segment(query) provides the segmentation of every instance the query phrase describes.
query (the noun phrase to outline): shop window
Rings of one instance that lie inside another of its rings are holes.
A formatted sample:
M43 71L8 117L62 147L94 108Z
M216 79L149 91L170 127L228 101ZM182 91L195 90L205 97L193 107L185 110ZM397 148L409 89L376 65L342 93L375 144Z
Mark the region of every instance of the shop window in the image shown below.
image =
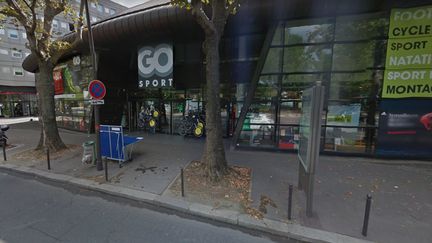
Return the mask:
M331 20L327 19L319 19L313 21L316 23L311 23L293 22L289 22L285 28L285 44L287 45L313 43L318 43L329 42L333 40L333 31L334 29L333 24L327 23Z
M268 147L273 147L276 145L275 118L275 105L276 99L271 101L255 101L251 106L244 122L240 136L239 143L243 145L251 146Z
M285 125L281 125L278 132L279 134L278 138L279 138L278 144L278 148L281 149L285 149L289 150L298 149L299 139L299 126L292 126L294 125L289 126Z
M377 15L370 15L348 16L344 16L336 18L335 41L342 41L363 40L379 38L386 38L388 30L388 18L382 16L382 14Z
M264 75L266 76L261 76L258 82L257 89L255 94L255 98L266 99L273 97L277 97L278 95L279 84L278 83L278 75Z
M281 101L280 105L279 106L280 112L279 116L280 124L287 125L298 125L300 121L301 115L301 100L299 99L290 99L292 100L287 100Z
M281 68L281 61L283 48L270 48L268 53L266 59L262 72L263 73L278 73L282 71Z
M352 127L354 128L343 127L327 126L325 132L325 141L324 150L329 151L341 152L350 153L367 153L368 149L372 149L373 145L367 139L367 133L374 132L375 128L368 128Z
M331 45L309 45L307 46L298 46L288 47L284 49L284 63L283 72L309 72L326 71L330 69L331 63Z
M376 50L374 41L369 41L360 43L336 44L334 45L333 68L334 71L352 71L365 70L369 68L373 67L374 63L375 52Z
M291 75L284 75L282 79L281 98L282 99L301 99L301 92L306 89L310 87L317 81L323 80L322 79L322 75L318 74L302 74L304 75L297 74L293 74Z
M283 43L284 24L285 23L279 23L275 31L272 41L271 45L282 45Z
M331 79L329 98L334 100L341 99L345 100L348 99L353 99L372 98L376 96L378 91L377 88L381 82L383 74L381 70L375 70L373 71L367 71L355 73L336 73L332 74Z

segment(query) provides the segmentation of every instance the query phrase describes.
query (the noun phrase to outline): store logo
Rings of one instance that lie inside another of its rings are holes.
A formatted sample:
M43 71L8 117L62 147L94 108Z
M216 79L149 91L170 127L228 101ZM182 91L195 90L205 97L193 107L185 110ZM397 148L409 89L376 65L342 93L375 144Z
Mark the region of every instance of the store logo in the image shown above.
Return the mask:
M172 45L162 44L155 48L149 47L144 47L139 50L138 57L138 67L140 76L146 78L150 78L155 76L160 77L167 77L172 74L173 68L173 54Z

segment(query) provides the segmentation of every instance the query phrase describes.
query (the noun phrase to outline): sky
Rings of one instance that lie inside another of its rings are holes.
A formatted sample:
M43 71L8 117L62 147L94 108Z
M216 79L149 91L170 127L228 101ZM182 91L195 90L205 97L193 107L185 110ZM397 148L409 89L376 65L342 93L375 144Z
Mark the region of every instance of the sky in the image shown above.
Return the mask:
M123 5L127 7L131 7L136 5L139 4L147 2L149 0L112 0L112 1Z

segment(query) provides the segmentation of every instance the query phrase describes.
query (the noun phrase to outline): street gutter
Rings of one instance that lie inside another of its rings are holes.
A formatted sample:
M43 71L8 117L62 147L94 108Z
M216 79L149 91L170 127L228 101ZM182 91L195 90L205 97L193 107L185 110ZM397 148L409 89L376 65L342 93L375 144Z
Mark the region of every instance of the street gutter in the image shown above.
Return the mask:
M372 241L360 239L345 235L307 227L297 224L284 222L265 218L262 220L258 220L246 214L241 214L233 210L221 209L214 210L211 206L201 204L188 202L184 200L128 188L121 187L110 184L97 182L85 179L77 178L67 175L57 174L32 168L10 164L0 163L0 171L9 172L38 177L55 182L65 183L82 188L136 201L172 210L191 215L205 218L220 222L255 230L270 234L307 242L321 243L325 242L334 243L348 242L353 243L368 243Z

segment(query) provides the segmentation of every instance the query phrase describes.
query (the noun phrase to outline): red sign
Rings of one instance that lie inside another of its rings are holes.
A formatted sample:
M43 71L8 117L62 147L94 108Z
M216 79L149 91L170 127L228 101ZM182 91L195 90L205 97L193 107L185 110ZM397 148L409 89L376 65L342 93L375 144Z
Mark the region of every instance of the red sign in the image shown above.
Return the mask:
M88 87L88 89L90 96L94 99L100 100L103 99L106 93L106 89L104 85L101 81L97 80L92 80L94 81L91 81Z
M54 85L55 89L55 95L63 94L64 92L64 85L62 76L62 72L61 70L57 70L53 72Z

